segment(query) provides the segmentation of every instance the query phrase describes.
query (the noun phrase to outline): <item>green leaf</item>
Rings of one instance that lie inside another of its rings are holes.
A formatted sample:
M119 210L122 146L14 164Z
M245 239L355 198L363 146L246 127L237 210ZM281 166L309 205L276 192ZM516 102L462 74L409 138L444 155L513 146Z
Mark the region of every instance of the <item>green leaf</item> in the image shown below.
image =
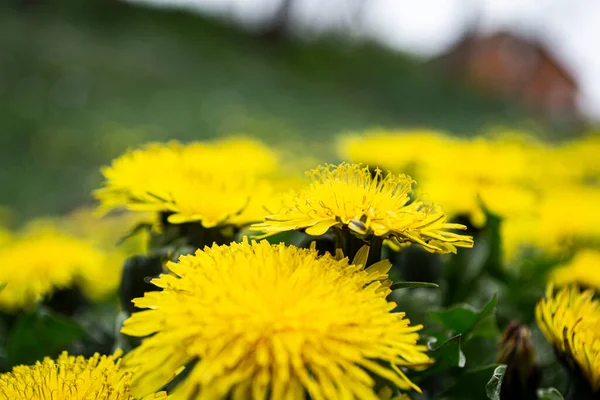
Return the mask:
M537 394L539 400L564 400L564 398L560 392L557 389L553 388L546 388L544 389L538 389Z
M506 282L507 279L504 266L503 253L502 249L503 245L502 241L501 230L502 218L497 215L490 212L480 200L480 203L486 215L486 224L484 232L484 236L488 247L488 257L484 264L484 269L493 277L501 281Z
M506 370L506 365L501 365L495 369L491 378L488 382L486 386L486 391L487 397L491 400L501 400L500 393L501 395L501 388L504 377Z
M453 385L442 393L442 397L444 397L455 400L488 400L492 397L488 397L488 385L495 375L502 373L497 369L503 367L497 364L493 364L483 367L467 371L458 378Z
M2 282L1 284L0 282L0 292L5 288L7 284L6 282Z
M85 330L79 325L61 316L53 314L45 309L38 309L35 313L20 316L11 330L8 335L7 346L7 355L9 366L24 364L31 364L38 360L42 359L46 356L55 356L68 345L81 338L85 335Z
M462 334L467 340L471 337L477 336L494 339L499 335L499 330L495 318L495 311L498 297L494 296L481 311L478 311L468 304L459 304L445 310L436 311L432 311L428 314L432 320L438 324L449 330L454 334Z
M418 379L450 370L456 367L460 368L464 367L466 360L461 348L461 343L462 339L460 334L449 339L438 347L431 350L429 356L435 360L435 364L429 368L415 375Z
M404 282L397 282L391 285L391 290L410 288L439 288L439 285L438 285L434 283L424 282L412 282L406 281Z

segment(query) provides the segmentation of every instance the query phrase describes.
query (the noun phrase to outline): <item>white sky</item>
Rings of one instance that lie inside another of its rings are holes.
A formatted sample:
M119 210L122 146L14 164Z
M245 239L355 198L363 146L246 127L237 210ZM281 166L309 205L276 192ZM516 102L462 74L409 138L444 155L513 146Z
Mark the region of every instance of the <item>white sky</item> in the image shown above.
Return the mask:
M357 28L356 34L373 38L388 46L422 57L434 56L445 50L459 39L466 28L476 23L479 30L492 32L498 29L506 28L542 39L579 80L582 93L581 102L582 111L600 120L600 0L296 0L295 21L298 26L318 32L336 26L352 17L343 13L349 2L366 1L365 11ZM276 0L133 0L165 5L180 5L212 14L230 16L251 26L262 21L274 8Z

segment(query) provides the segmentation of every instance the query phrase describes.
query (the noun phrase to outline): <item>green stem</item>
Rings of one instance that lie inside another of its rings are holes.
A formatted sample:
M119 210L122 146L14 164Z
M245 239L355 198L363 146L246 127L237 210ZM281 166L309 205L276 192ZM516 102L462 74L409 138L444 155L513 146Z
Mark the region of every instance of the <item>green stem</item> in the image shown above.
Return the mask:
M221 245L228 244L234 239L228 235L224 234L226 228L224 227L205 228L200 222L189 223L181 224L180 229L180 235L186 238L187 243L191 246L202 249L205 246L211 246L214 244Z
M369 245L370 249L369 254L365 268L381 260L383 242L383 238L375 236L372 236L366 241L356 236L346 228L335 229L335 241L336 249L341 249L344 255L351 261L353 260L357 252L365 245Z
M597 391L595 394L591 386L583 375L583 373L578 369L575 371L569 367L569 363L563 361L563 365L565 365L569 370L569 383L565 397L565 400L589 400L598 399L600 395Z
M370 249L366 267L370 266L382 260L382 256L383 242L383 238L378 236L372 236L370 242Z

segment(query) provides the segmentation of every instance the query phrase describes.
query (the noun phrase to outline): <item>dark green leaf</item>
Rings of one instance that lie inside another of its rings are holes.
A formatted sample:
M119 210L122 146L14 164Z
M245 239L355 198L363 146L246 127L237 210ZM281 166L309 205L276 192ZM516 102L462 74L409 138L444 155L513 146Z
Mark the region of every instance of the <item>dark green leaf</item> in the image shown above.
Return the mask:
M132 302L133 299L143 297L146 292L159 290L157 287L149 282L152 278L159 276L163 271L163 262L161 257L153 256L146 256L138 255L126 259L122 270L121 281L119 288L119 297L122 309L131 314L137 310Z
M7 345L7 356L9 365L12 366L20 364L30 364L42 359L46 356L55 356L68 345L84 336L85 332L83 328L77 324L65 318L43 309L38 309L35 313L20 316L8 335Z
M488 255L484 265L484 270L497 279L506 282L507 277L506 276L503 260L501 228L502 220L499 216L492 213L488 210L482 202L480 203L486 215L486 224L484 234L488 249Z
M537 393L538 397L539 400L564 400L564 398L562 395L557 389L553 388L548 388L544 389L539 389Z
M459 251L458 253L447 258L446 264L443 269L445 279L444 292L444 304L448 306L452 304L463 302L472 294L472 290L477 283L484 271L484 266L489 256L489 247L486 239L482 235L484 233L474 233L475 244L472 250L466 251Z
M495 319L495 311L498 297L494 296L482 310L478 311L468 304L459 304L445 310L435 311L430 312L429 315L432 320L450 331L454 334L461 334L467 339L472 336L479 336L489 338L496 338L499 332Z
M488 400L488 384L497 373L497 368L502 367L497 364L493 364L487 366L467 371L458 378L452 386L443 392L442 397L454 400Z
M461 349L461 335L457 335L449 339L437 348L433 348L429 354L435 361L435 365L420 373L416 374L417 378L418 379L447 371L456 367L460 368L464 367L466 361L463 353Z
M406 281L404 282L397 282L393 284L392 283L391 290L392 290L408 288L439 288L439 285L435 284L436 283L422 282L410 282Z

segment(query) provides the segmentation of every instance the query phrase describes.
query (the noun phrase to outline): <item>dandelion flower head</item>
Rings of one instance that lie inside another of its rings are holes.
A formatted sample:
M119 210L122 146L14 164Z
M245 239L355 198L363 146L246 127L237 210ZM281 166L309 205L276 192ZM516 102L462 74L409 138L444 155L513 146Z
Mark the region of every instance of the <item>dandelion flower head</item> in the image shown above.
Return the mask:
M341 158L352 162L375 166L395 171L410 171L418 176L421 169L429 158L442 154L455 141L452 137L441 132L429 130L402 130L398 131L378 130L372 130L361 134L349 134L341 136L337 142L338 153Z
M293 246L271 245L265 241L249 243L245 241L227 246L214 246L180 258L178 263L168 263L169 272L152 281L163 291L147 293L134 301L137 307L145 309L125 321L122 332L128 335L144 337L142 344L125 357L123 365L140 370L132 382L134 394L143 395L167 383L182 367L195 362L184 381L170 395L175 399L217 399L222 398L245 399L304 399L307 393L314 399L362 398L377 399L373 375L377 375L405 390L419 390L405 375L402 368L420 367L431 363L424 346L418 344L420 326L412 326L403 313L391 313L396 304L386 301L390 283L387 278L390 262L382 261L366 269L361 265L350 265L347 259L336 259L328 254L320 257L315 249L301 249Z
M570 262L564 265L559 267L552 272L550 279L555 285L560 286L571 284L577 284L584 287L592 288L596 290L600 290L600 251L592 249L585 249L577 252Z
M164 144L152 143L143 148L130 151L113 161L112 165L101 170L105 178L105 186L94 193L100 204L100 210L107 211L116 208L125 208L139 211L164 212L169 215L169 222L176 223L199 221L207 228L222 224L240 225L261 219L264 213L259 204L270 196L272 191L265 176L276 171L276 155L260 143L247 139L234 139L222 141L208 142L196 142L186 145L175 142Z
M7 243L0 247L0 261L4 264L0 270L0 282L7 284L0 293L0 309L7 312L14 312L20 309L27 309L59 289L73 287L84 275L86 270L98 270L105 267L106 255L88 242L54 230L37 226L36 229L29 229L16 235Z
M408 242L414 242L431 252L456 252L456 247L472 247L473 242L471 237L448 231L454 229L465 229L464 225L448 223L446 216L438 206L428 205L418 201L412 201L410 196L414 181L407 175L384 174L376 169L373 175L369 168L354 164L343 163L339 165L324 165L308 172L310 186L290 195L283 200L281 209L276 214L265 217L265 223L253 225L253 229L264 232L268 235L290 230L304 229L307 234L317 236L324 234L330 227L347 228L357 235L366 237L372 235L382 237L398 245Z
M42 361L30 366L15 366L11 372L0 375L0 400L56 400L60 399L77 400L134 400L129 392L130 372L125 372L120 369L120 360L115 360L115 356L101 356L97 354L88 359L81 356L76 357L64 352L55 360L46 358ZM162 392L146 396L143 400L152 400L167 399L166 393Z
M594 393L600 391L600 302L594 298L594 292L590 290L580 291L576 286L567 286L554 293L553 285L548 285L546 296L536 305L536 317L539 328L558 354L573 369L581 372L586 378Z

